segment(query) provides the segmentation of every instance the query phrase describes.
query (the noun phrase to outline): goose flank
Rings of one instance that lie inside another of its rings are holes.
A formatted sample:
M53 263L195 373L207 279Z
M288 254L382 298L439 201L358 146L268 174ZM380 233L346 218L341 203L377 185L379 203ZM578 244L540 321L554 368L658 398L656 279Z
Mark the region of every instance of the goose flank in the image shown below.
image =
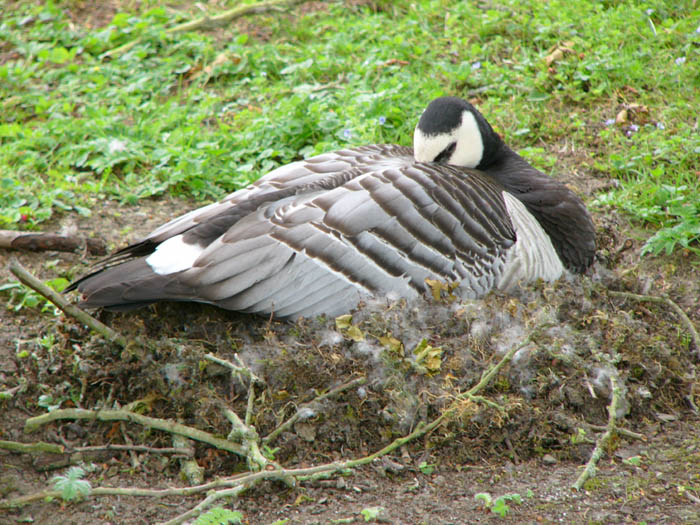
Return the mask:
M426 278L459 283L455 292L463 298L479 298L493 289L508 291L518 284L540 279L555 281L566 271L583 273L593 262L596 244L593 222L582 201L563 184L535 169L502 141L479 111L465 100L443 96L429 103L415 127L413 149L396 145L369 145L328 153L277 168L246 188L235 192L220 201L182 215L160 227L139 242L120 250L68 287L83 292L82 306L127 310L161 300L204 302L226 309L291 318L324 314L333 316L348 312L365 297L414 298L426 292Z

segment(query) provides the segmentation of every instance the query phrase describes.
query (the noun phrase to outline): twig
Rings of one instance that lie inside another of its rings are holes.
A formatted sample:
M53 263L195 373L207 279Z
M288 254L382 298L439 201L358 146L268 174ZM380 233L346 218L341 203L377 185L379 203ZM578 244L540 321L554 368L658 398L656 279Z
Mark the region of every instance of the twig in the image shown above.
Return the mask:
M294 6L301 3L306 0L274 0L266 2L262 2L255 4L234 8L214 16L204 16L194 20L174 26L165 30L165 34L172 34L180 32L196 30L224 25L238 18L253 14L260 14L273 11L280 11ZM140 37L134 40L104 53L102 57L111 57L124 53L140 42Z
M194 447L190 446L190 441L178 434L173 434L172 439L174 447L183 448L188 448L191 452L188 456L180 459L180 471L182 476L192 485L198 485L202 483L204 479L204 468L200 467L194 456Z
M106 444L108 445L103 445L76 447L70 449L66 449L65 452L72 453L94 452L109 451L128 451L132 450L137 452L141 452L157 454L172 454L190 457L194 457L194 451L192 447L164 447L158 448L141 445Z
M631 431L627 429L620 427L616 427L616 433L622 436L629 438L644 441L648 441L645 435ZM597 425L585 423L585 425L589 426L592 430L603 431L607 430L606 426Z
M123 336L94 318L76 306L70 303L59 293L47 286L29 272L16 260L11 260L9 267L10 271L24 284L36 291L68 315L76 319L109 340L115 343L123 348L127 346L127 341Z
M218 357L212 354L205 354L204 358L210 361L230 369L233 374L237 374L242 375L246 377L250 380L257 383L261 384L265 384L264 381L254 374L248 367L244 366L239 366L232 363L228 361Z
M258 444L259 437L254 427L247 425L240 419L236 413L229 408L221 401L220 406L228 420L232 425L232 429L228 436L229 440L237 439L241 441L241 446L245 453L249 468L254 471L264 470L271 462L264 457L260 451Z
M247 403L244 424L249 427L251 426L251 422L253 413L255 398L255 388L254 386L255 384L252 380L249 386Z
M680 307L671 299L667 296L663 295L659 296L644 295L621 291L608 290L608 294L615 297L619 297L644 302L649 302L662 303L668 305L674 310L689 333L693 342L695 349L700 353L700 337L694 325L690 319Z
M580 421L572 417L560 415L558 417L562 418L568 424L573 427L584 426L589 428L594 431L605 431L608 426L597 425L584 421ZM644 435L618 426L615 431L620 435L629 438L643 441L647 441L647 437Z
M366 383L366 378L360 377L338 386L325 393L318 396L311 401L301 405L293 415L281 424L266 436L262 440L263 445L267 445L275 439L280 434L293 425L300 417L304 413L305 409L310 409L314 404L336 395L344 391Z
M29 443L25 443L10 441L0 441L0 449L9 450L14 452L32 454L42 454L46 453L53 454L62 454L66 452L65 448L60 445L43 442Z
M135 451L132 449L128 451L132 461L132 466L135 471L140 467L140 461ZM120 425L120 431L125 442L129 445L134 445L130 437L126 431L126 425L122 422L118 425Z
M20 384L16 385L16 386L0 392L0 400L12 398L18 391L22 390L25 385L26 381L20 380Z
M604 453L612 437L616 431L617 415L617 411L620 398L620 389L616 377L611 377L612 397L611 401L608 407L608 422L605 433L599 438L589 460L585 466L584 470L573 485L574 490L580 490L586 481L591 477L595 475L596 469L596 465Z
M217 437L207 432L171 421L151 417L125 410L99 410L95 411L83 409L60 409L28 419L25 423L25 432L32 432L40 426L54 421L66 419L81 419L103 421L127 421L140 424L144 426L187 437L194 440L203 442L238 455L245 456L245 452L239 444Z
M107 248L105 242L100 239L87 238L73 235L65 235L53 233L17 231L9 230L0 230L0 248L28 250L35 251L58 251L71 252L85 248L90 253L94 255L103 255L107 253Z

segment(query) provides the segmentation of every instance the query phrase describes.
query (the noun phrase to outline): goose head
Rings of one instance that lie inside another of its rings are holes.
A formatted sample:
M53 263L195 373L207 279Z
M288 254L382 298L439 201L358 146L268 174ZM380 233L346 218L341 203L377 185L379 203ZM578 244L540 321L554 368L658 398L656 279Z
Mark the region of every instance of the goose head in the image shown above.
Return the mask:
M441 97L432 101L423 112L414 131L414 157L417 162L433 162L444 163L468 168L485 169L498 157L504 144L480 112L471 103L456 97Z

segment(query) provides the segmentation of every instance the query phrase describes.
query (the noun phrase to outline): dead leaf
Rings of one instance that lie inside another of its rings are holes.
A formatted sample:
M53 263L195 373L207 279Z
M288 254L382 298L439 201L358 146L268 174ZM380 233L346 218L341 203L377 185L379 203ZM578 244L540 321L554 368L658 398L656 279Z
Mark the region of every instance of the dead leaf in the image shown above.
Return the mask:
M335 318L336 329L340 330L344 330L350 327L352 323L352 314L345 314Z
M564 51L558 48L544 58L547 66L550 66L551 64L560 60L564 57Z
M428 286L431 290L431 293L435 301L453 302L457 298L453 292L459 285L459 282L454 281L449 283L434 279L426 278L425 281Z
M556 46L545 58L546 65L550 67L553 63L557 62L563 58L565 54L574 53L574 42L568 41Z
M391 331L385 336L379 337L379 343L391 352L399 355L400 356L404 356L404 347L402 342L392 336Z
M357 325L352 325L346 330L345 334L351 339L356 342L360 342L365 340L364 334L361 330Z
M416 363L426 369L431 373L435 373L439 371L441 366L441 356L443 351L441 347L433 347L429 345L426 339L423 339L416 347L413 352L416 357Z
M620 125L628 121L628 113L627 109L622 109L616 116L615 121L617 125Z

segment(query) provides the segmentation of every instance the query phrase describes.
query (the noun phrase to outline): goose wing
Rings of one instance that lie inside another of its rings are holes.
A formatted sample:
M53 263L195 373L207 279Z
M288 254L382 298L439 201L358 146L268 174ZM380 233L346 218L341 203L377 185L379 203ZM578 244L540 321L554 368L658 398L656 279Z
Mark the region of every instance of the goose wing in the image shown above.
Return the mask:
M275 170L248 189L233 194L217 204L191 212L154 231L145 241L158 245L156 252L103 270L77 284L89 305L128 308L161 299L199 301L216 304L228 309L290 317L338 314L350 310L364 295L410 297L424 292L426 278L461 282L466 295L478 296L489 291L498 280L507 250L515 243L515 234L504 203L501 187L480 173L450 166L414 163L409 149L395 146L371 146L324 155ZM183 247L195 247L191 263L169 267L159 262L176 258Z

